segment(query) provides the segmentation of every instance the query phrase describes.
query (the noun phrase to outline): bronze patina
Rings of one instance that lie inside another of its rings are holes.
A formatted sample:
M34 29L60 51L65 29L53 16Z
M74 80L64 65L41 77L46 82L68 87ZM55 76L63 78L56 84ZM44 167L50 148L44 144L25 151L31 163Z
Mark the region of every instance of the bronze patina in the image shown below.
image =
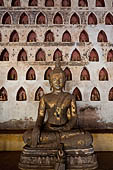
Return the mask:
M72 94L63 91L64 87L65 89L66 78L65 74L61 67L59 60L57 59L54 70L50 74L50 80L49 80L52 91L51 93L46 94L42 96L39 104L37 120L33 130L26 131L23 137L26 144L20 158L19 168L24 170L33 169L37 170L41 168L60 170L71 169L93 169L97 168L97 162L92 145L93 139L90 133L82 130L78 128L77 121L77 110L75 98ZM44 120L47 114L47 118L46 123Z

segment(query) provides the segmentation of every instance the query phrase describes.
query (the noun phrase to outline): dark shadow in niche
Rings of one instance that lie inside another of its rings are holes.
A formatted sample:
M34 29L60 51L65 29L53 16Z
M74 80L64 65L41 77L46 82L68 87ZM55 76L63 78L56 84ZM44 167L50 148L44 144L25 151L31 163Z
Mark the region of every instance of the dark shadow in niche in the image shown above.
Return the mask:
M53 57L53 61L56 61L57 59L58 57L60 61L64 61L62 59L62 53L59 49L55 49L57 50L55 51Z
M0 42L2 42L2 36L0 32Z
M97 42L108 42L107 37L104 31L102 30L101 30L98 35Z
M46 32L45 36L45 40L43 41L48 42L54 42L54 37L53 32L51 32L50 30Z
M46 0L45 2L45 6L48 7L54 7L54 0Z
M80 34L79 38L79 42L89 42L89 37L86 31L84 29Z
M90 100L93 101L100 101L100 94L97 88L95 87L94 87L91 93L91 95Z
M96 7L105 7L105 3L104 0L96 0Z
M88 25L97 25L97 18L94 13L90 13L90 15L88 17Z
M27 61L27 55L26 51L22 48L19 53L18 56L17 61Z
M113 62L113 50L111 49L108 53L107 58L107 62Z
M44 15L41 11L38 16L37 15L36 24L46 24L46 20Z
M0 6L4 6L4 1L2 0L0 0Z
M62 6L65 7L71 7L71 0L62 0Z
M16 98L17 101L26 101L27 99L26 93L24 88L22 87L18 90Z
M1 52L0 59L0 61L9 61L9 53L6 48Z
M40 48L36 54L35 59L35 61L46 61L46 56L44 51Z
M24 13L22 13L19 20L19 24L28 24L29 22L29 20L27 15L24 11Z
M8 99L8 97L6 89L3 87L0 89L0 101L7 101Z
M28 6L38 6L38 1L36 0L29 0L29 2Z
M108 100L111 101L113 101L113 87L112 87L109 92Z
M9 13L7 12L6 12L3 17L2 20L2 24L11 24L11 17Z
M81 57L80 53L76 48L72 53L71 57L71 61L81 61Z
M9 42L19 42L19 36L16 30L15 30L11 33L10 37Z
M49 80L50 78L50 74L52 70L50 66L45 72L44 76L44 80Z
M99 57L97 51L93 48L90 53L89 57L89 61L95 62L99 61Z
M64 70L66 77L66 81L68 81L72 80L72 74L69 68L67 66Z
M105 24L108 25L113 25L113 15L110 13L108 13L105 18Z
M53 23L56 24L63 24L63 20L61 14L60 13L56 13L56 15L54 17Z
M11 6L16 7L17 6L21 6L20 1L21 0L12 0Z
M36 80L36 77L34 69L33 69L31 66L27 72L26 76L26 80Z
M27 38L27 42L36 42L36 33L34 31L30 31Z
M80 7L88 7L88 3L87 0L79 0L78 5Z
M82 72L81 73L80 80L85 81L90 80L90 75L88 70L86 69L88 68L83 68Z
M72 25L76 24L80 24L80 20L79 16L75 13L71 16L70 20L70 24L74 24Z
M76 87L73 92L72 94L75 96L76 101L82 101L82 96L80 90L79 91L78 87Z
M62 42L71 42L71 36L69 32L67 31L66 30L63 34L62 38Z
M39 87L36 92L35 95L35 101L40 101L41 98L44 94L44 90L40 87Z
M108 74L105 68L102 68L99 73L99 80L102 81L108 81Z
M16 71L13 67L9 70L7 79L10 80L17 80L17 72Z

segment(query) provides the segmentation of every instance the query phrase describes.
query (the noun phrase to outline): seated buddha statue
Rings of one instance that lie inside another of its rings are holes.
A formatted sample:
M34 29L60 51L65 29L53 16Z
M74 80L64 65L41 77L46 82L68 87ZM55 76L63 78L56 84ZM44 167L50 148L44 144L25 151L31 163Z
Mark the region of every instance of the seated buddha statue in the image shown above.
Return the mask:
M64 91L66 80L65 72L62 70L58 56L57 59L54 70L51 71L49 81L52 92L47 94L44 94L41 98L39 104L37 120L33 129L25 132L23 138L26 144L20 158L19 168L22 170L26 170L30 169L39 170L40 168L49 169L59 170L72 169L79 169L83 170L85 168L89 169L93 169L97 168L97 161L95 157L94 150L92 146L92 137L89 132L84 131L78 128L77 121L77 110L76 103L74 95ZM46 122L45 120L46 117Z
M62 69L59 61L56 61L55 69L50 73L50 80L49 80L52 91L51 93L46 94L41 97L38 110L38 115L36 123L32 131L29 131L25 132L24 137L24 142L31 147L38 147L38 145L42 145L50 147L52 146L55 147L59 144L63 142L64 146L65 147L86 148L92 145L92 136L87 132L77 129L77 110L75 98L72 94L62 91L65 86L66 78L65 73ZM44 122L45 117L46 115L47 119L46 122Z

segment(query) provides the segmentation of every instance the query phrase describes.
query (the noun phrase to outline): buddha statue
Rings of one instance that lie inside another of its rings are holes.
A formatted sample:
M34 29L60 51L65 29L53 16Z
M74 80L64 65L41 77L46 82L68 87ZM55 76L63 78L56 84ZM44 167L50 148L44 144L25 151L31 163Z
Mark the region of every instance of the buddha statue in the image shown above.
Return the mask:
M27 145L27 150L25 147L25 152L21 155L20 169L27 169L26 164L26 160L28 164L28 155L30 156L28 153L26 158L25 153L26 152L31 153L31 155L36 154L35 157L37 154L41 154L39 160L42 160L39 164L34 160L35 168L37 163L37 169L44 166L44 164L43 159L46 159L45 160L45 164L50 165L48 166L52 165L54 161L54 157L57 159L55 164L53 165L54 169L61 170L59 169L65 170L66 167L62 165L66 164L64 160L65 156L65 152L67 152L65 157L70 157L71 160L73 156L67 156L67 154L72 148L71 153L75 154L75 150L77 150L77 155L79 151L83 153L85 148L85 152L87 151L84 156L85 156L87 161L87 154L91 155L89 159L88 157L90 163L86 162L84 158L83 162L85 163L83 166L80 165L83 168L88 163L88 165L91 170L90 164L94 168L98 167L97 166L97 162L93 153L89 154L90 152L92 147L92 141L93 143L92 137L89 132L86 132L80 129L78 129L77 120L77 110L75 98L72 94L63 91L64 87L65 87L66 79L65 73L62 69L60 65L60 62L57 58L56 64L54 70L51 71L49 81L52 91L51 93L45 94L41 97L38 110L38 116L35 125L33 129L25 132L23 137L24 141ZM78 166L79 167L79 164L80 160L77 161L77 165L73 165L74 167ZM46 116L47 114L47 119L45 122L44 120ZM56 155L57 156L52 157L50 156L52 155ZM45 154L44 158L42 159L43 155ZM81 159L84 157L78 157ZM49 160L48 162L48 158L50 158ZM36 160L39 162L41 161ZM48 167L45 168L48 169Z

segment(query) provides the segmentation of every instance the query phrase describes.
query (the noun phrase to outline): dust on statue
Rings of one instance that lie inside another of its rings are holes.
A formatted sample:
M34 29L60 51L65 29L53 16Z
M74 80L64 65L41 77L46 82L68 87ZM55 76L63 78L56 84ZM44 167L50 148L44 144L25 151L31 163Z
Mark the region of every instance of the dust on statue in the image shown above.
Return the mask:
M37 120L33 129L34 130L29 130L25 132L23 138L26 145L23 150L23 151L20 157L19 168L22 170L26 170L53 169L57 170L74 169L96 169L98 165L94 152L92 145L93 139L89 132L84 131L78 128L77 121L77 110L75 98L72 94L62 91L65 87L66 79L65 72L61 69L61 64L58 58L57 59L54 70L50 74L50 79L49 81L52 92L42 96L39 104ZM44 120L47 113L47 121Z

